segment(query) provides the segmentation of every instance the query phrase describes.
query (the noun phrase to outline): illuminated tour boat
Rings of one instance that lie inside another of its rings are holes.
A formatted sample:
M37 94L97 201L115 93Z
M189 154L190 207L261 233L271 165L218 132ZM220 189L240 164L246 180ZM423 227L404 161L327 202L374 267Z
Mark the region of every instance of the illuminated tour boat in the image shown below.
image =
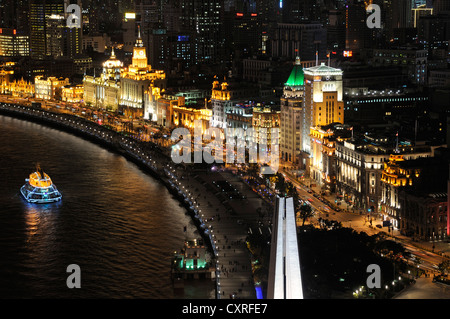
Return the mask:
M27 183L20 188L21 193L28 202L35 203L48 203L55 202L61 200L62 196L55 186L50 178L38 165L36 170L34 173L30 174L29 179L25 179Z

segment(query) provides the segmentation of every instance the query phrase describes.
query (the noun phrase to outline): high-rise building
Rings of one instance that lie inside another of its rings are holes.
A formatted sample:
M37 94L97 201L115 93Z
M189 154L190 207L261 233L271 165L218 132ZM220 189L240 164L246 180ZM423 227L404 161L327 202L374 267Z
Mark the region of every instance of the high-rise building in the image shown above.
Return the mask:
M434 10L434 14L438 14L443 13L450 14L450 2L447 0L433 0L432 2L432 6Z
M302 143L301 150L311 155L311 140L307 138L310 134L310 127L324 126L333 123L344 123L343 80L342 81L343 71L326 65L322 61L321 65L310 67L303 70L305 77L305 88L304 103L305 111L302 135Z
M20 34L28 34L29 30L28 7L28 0L16 0L12 1L2 1L0 8L0 26L3 28L9 28L17 30Z
M206 1L202 0L180 0L181 16L180 15L182 29L195 34L195 59L199 64L204 63L208 64L215 63L219 63L223 61L224 39L223 32L225 32L221 20L223 13L222 0L210 0Z
M31 0L29 4L30 8L29 10L30 28L30 54L33 59L44 59L47 55L47 23L48 17L55 14L58 15L64 15L64 2L61 0Z
M28 35L21 34L15 29L0 28L0 56L5 57L10 57L29 56L30 52L29 51L29 39Z
M322 59L326 56L327 36L327 31L322 25L317 23L295 24L279 23L274 31L274 32L271 42L271 53L272 57L282 57L293 60L298 56L303 60L309 60Z
M303 130L302 127L304 124L304 109L303 105L304 91L304 75L302 66L299 58L296 58L295 64L283 90L283 94L280 100L281 107L280 122L280 147L281 157L284 162L297 165L300 164L300 154L303 135L301 134Z
M67 6L72 3L70 0L33 0L29 2L30 8L29 14L30 18L30 56L34 59L41 60L49 56L56 58L62 56L72 58L76 55L81 53L82 43L82 28L72 27L67 26L67 20L70 14L66 12ZM81 0L75 1L75 3L81 8Z
M403 74L407 75L411 82L417 84L422 85L426 84L427 76L428 53L427 50L412 48L398 48L394 49L377 49L373 51L373 56L372 61L374 66L400 66L403 70Z

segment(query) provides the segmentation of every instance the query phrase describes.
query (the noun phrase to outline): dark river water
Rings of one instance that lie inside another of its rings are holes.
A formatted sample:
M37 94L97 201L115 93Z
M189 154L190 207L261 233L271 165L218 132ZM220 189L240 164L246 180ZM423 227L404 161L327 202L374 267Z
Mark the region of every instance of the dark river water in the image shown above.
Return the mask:
M60 131L33 123L0 115L0 298L132 298L165 299L186 297L174 294L170 277L170 267L173 251L181 249L185 239L196 237L195 227L186 211L162 184L122 157L85 140ZM21 196L19 190L29 175L35 170L36 162L49 175L63 196L62 202L54 204L28 204ZM77 264L81 271L81 288L68 289L66 282L71 273L67 272L67 265Z

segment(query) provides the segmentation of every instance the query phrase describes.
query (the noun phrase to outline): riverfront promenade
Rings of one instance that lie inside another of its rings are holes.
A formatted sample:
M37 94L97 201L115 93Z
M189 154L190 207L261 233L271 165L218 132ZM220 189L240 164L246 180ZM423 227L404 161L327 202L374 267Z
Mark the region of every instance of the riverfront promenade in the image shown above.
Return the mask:
M231 205L218 195L224 195L213 185L213 181L226 181L221 173L206 172L205 170L195 171L181 165L175 166L166 150L151 143L142 142L131 137L124 136L116 132L90 121L71 114L56 113L17 105L0 103L0 114L10 115L67 130L90 139L114 150L132 160L142 168L161 180L188 208L201 225L199 231L203 231L210 239L216 258L216 298L221 299L237 298L242 299L257 299L252 274L251 257L245 241L249 225L256 223L257 209L263 206L264 202L256 197L248 187L241 187L240 192L246 196L246 200L233 201Z
M216 258L217 299L224 299L234 298L241 299L256 299L256 292L253 280L251 258L250 253L246 245L246 238L250 227L256 225L258 213L258 208L265 204L261 199L253 197L250 189L243 187L237 191L246 198L226 200L228 192L217 185L222 183L229 186L226 182L233 178L225 172L207 172L203 170L193 171L188 169L178 168L169 163L167 170L173 184L177 185L177 189L185 195L197 215L202 227L211 241Z

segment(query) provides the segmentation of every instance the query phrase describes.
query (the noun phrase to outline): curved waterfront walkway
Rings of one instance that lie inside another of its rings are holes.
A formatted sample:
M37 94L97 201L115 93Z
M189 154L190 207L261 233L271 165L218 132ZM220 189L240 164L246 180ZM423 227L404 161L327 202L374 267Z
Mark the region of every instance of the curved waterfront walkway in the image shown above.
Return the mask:
M120 134L86 119L71 114L50 112L45 110L32 108L14 104L0 103L0 113L33 121L71 132L91 140L120 153L140 166L164 183L174 195L180 199L192 214L194 219L198 222L200 231L204 233L210 240L215 257L216 299L238 298L243 299L256 299L256 294L252 274L251 257L245 243L249 224L256 223L258 207L264 206L264 202L259 198L252 198L252 191L244 187L239 190L246 193L247 199L231 204L219 196L213 185L213 181L226 180L220 173L212 173L203 171L193 171L179 165L175 166L166 150L154 144L140 141Z

